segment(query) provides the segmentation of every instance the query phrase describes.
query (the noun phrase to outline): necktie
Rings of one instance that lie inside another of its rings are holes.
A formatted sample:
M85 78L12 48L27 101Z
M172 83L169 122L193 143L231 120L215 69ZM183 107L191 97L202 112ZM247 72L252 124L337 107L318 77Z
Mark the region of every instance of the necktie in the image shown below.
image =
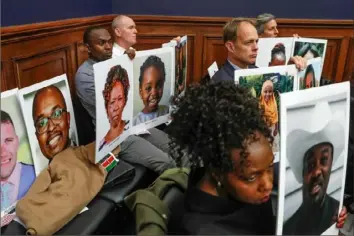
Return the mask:
M1 212L5 210L9 207L10 207L13 202L12 201L12 196L13 186L11 183L7 182L1 184ZM2 227L8 224L14 219L16 215L15 212L12 212L12 213L4 215L1 219L1 227Z
M12 198L12 193L13 187L11 183L7 182L1 184L1 211L3 211L7 209L7 208L11 206L12 202L11 196Z

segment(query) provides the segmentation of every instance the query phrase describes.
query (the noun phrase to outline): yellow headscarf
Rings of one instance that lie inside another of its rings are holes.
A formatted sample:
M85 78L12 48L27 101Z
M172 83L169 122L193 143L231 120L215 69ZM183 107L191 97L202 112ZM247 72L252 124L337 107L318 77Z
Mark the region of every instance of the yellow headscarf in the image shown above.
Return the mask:
M263 84L259 103L264 107L265 111L265 115L270 122L271 124L270 123L271 126L277 123L278 121L278 113L276 100L274 94L274 89L272 81L268 80L266 80ZM266 102L264 98L264 93L265 89L267 86L271 86L273 90L273 93L270 99Z

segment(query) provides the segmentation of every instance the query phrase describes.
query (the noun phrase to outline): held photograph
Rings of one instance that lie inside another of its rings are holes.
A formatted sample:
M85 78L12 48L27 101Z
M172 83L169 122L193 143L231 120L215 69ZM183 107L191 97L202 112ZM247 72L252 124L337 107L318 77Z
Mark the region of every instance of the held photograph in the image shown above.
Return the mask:
M37 175L48 165L49 161L66 148L78 145L78 139L75 120L70 91L66 75L64 74L19 90L19 97L30 143L35 170Z
M280 176L277 227L277 235L338 235L338 230L335 226L335 219L343 205L343 201L348 149L349 121L349 101L350 97L349 88L349 82L335 84L281 95L281 145Z

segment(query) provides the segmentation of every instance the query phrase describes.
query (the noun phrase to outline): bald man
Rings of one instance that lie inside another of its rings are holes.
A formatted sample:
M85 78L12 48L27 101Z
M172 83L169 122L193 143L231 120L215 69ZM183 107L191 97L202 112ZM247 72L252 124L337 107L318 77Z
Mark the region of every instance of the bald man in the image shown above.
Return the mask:
M133 47L137 42L137 34L138 32L134 20L129 17L125 15L118 15L112 22L112 29L114 33L113 56L113 57L117 57L123 55L124 53L128 54L130 58L134 58L135 56L135 50ZM178 37L171 39L178 42L180 41L180 37L178 35Z
M137 43L137 31L135 23L130 17L123 15L119 15L114 19L112 23L112 27L114 34L113 54L115 57L123 55L128 49L133 50L135 50L131 47Z
M70 114L67 110L66 102L61 91L55 86L52 85L47 87L42 88L36 92L33 102L32 115L36 131L36 136L42 153L46 158L51 159L57 154L71 145L71 141L69 137L70 121Z

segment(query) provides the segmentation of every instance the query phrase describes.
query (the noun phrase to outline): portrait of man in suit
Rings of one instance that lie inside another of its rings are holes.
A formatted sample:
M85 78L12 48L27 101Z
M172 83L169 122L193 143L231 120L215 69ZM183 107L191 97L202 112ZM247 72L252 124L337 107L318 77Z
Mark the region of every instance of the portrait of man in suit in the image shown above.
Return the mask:
M19 149L20 143L19 138L16 132L13 120L7 112L1 110L1 169L0 173L1 179L1 211L3 211L10 207L10 206L25 195L32 184L35 178L35 173L33 165L25 164L18 161Z

